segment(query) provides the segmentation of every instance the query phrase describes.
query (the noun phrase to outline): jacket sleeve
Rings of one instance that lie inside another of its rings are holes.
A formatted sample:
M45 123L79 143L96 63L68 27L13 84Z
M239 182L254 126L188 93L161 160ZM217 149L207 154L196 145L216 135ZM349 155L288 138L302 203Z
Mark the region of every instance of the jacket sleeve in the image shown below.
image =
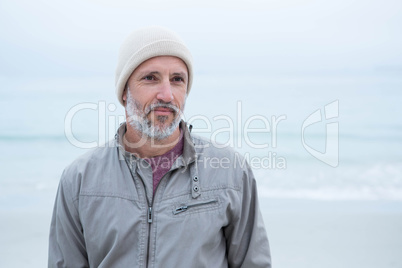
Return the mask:
M82 227L79 218L78 211L76 205L77 201L72 194L71 185L66 179L66 172L64 172L61 179L56 197L51 223L49 241L48 268L59 267L89 267L85 246L85 244Z
M233 218L230 224L224 229L227 245L228 263L231 268L237 267L248 268L271 268L271 258L269 244L261 212L259 208L257 191L255 178L250 168L247 165L247 169L244 170L242 179L243 187L238 196L238 200L235 202Z

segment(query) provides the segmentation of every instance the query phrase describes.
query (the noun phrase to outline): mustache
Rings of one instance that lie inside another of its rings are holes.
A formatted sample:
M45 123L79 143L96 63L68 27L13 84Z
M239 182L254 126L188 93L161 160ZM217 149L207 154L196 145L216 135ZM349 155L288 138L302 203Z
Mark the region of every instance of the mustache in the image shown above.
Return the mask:
M180 109L175 105L168 103L159 102L150 105L146 108L145 113L147 115L152 111L157 108L165 108L169 109L176 114L180 112Z

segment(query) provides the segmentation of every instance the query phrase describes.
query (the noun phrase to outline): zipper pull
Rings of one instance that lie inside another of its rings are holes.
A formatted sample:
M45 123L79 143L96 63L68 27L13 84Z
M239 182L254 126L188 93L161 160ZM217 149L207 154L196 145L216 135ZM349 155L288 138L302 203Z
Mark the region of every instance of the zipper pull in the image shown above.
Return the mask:
M174 213L175 215L185 211L188 209L188 206L184 205L185 206L182 206L178 208L175 209Z
M149 207L148 210L148 223L152 223L152 207Z

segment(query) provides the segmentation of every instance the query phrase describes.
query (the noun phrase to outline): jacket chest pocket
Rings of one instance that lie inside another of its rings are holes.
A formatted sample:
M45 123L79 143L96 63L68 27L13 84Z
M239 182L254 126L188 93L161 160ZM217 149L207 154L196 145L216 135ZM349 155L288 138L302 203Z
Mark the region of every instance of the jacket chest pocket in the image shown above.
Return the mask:
M174 204L173 205L172 210L172 214L171 215L175 217L179 217L192 214L204 213L217 211L219 209L220 205L219 199L216 197L211 197L213 198L209 198L198 200L189 200L182 202L178 202Z

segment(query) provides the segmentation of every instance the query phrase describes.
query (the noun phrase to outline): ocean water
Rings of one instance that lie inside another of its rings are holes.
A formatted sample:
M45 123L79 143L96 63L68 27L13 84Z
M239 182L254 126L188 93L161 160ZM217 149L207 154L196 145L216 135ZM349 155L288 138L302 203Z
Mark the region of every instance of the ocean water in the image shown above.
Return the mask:
M402 76L375 73L362 75L244 76L227 76L196 75L195 83L186 103L184 118L194 126L193 132L216 141L221 145L232 146L250 162L259 186L259 193L262 197L331 200L402 200L402 121L399 117L402 112L401 104L402 96ZM0 98L0 150L0 210L33 210L47 209L52 205L60 176L64 168L79 155L113 137L117 127L124 119L124 110L115 98L112 78L98 77L62 77L58 78L25 78L21 79L1 78ZM321 119L317 121L313 115L321 114Z

